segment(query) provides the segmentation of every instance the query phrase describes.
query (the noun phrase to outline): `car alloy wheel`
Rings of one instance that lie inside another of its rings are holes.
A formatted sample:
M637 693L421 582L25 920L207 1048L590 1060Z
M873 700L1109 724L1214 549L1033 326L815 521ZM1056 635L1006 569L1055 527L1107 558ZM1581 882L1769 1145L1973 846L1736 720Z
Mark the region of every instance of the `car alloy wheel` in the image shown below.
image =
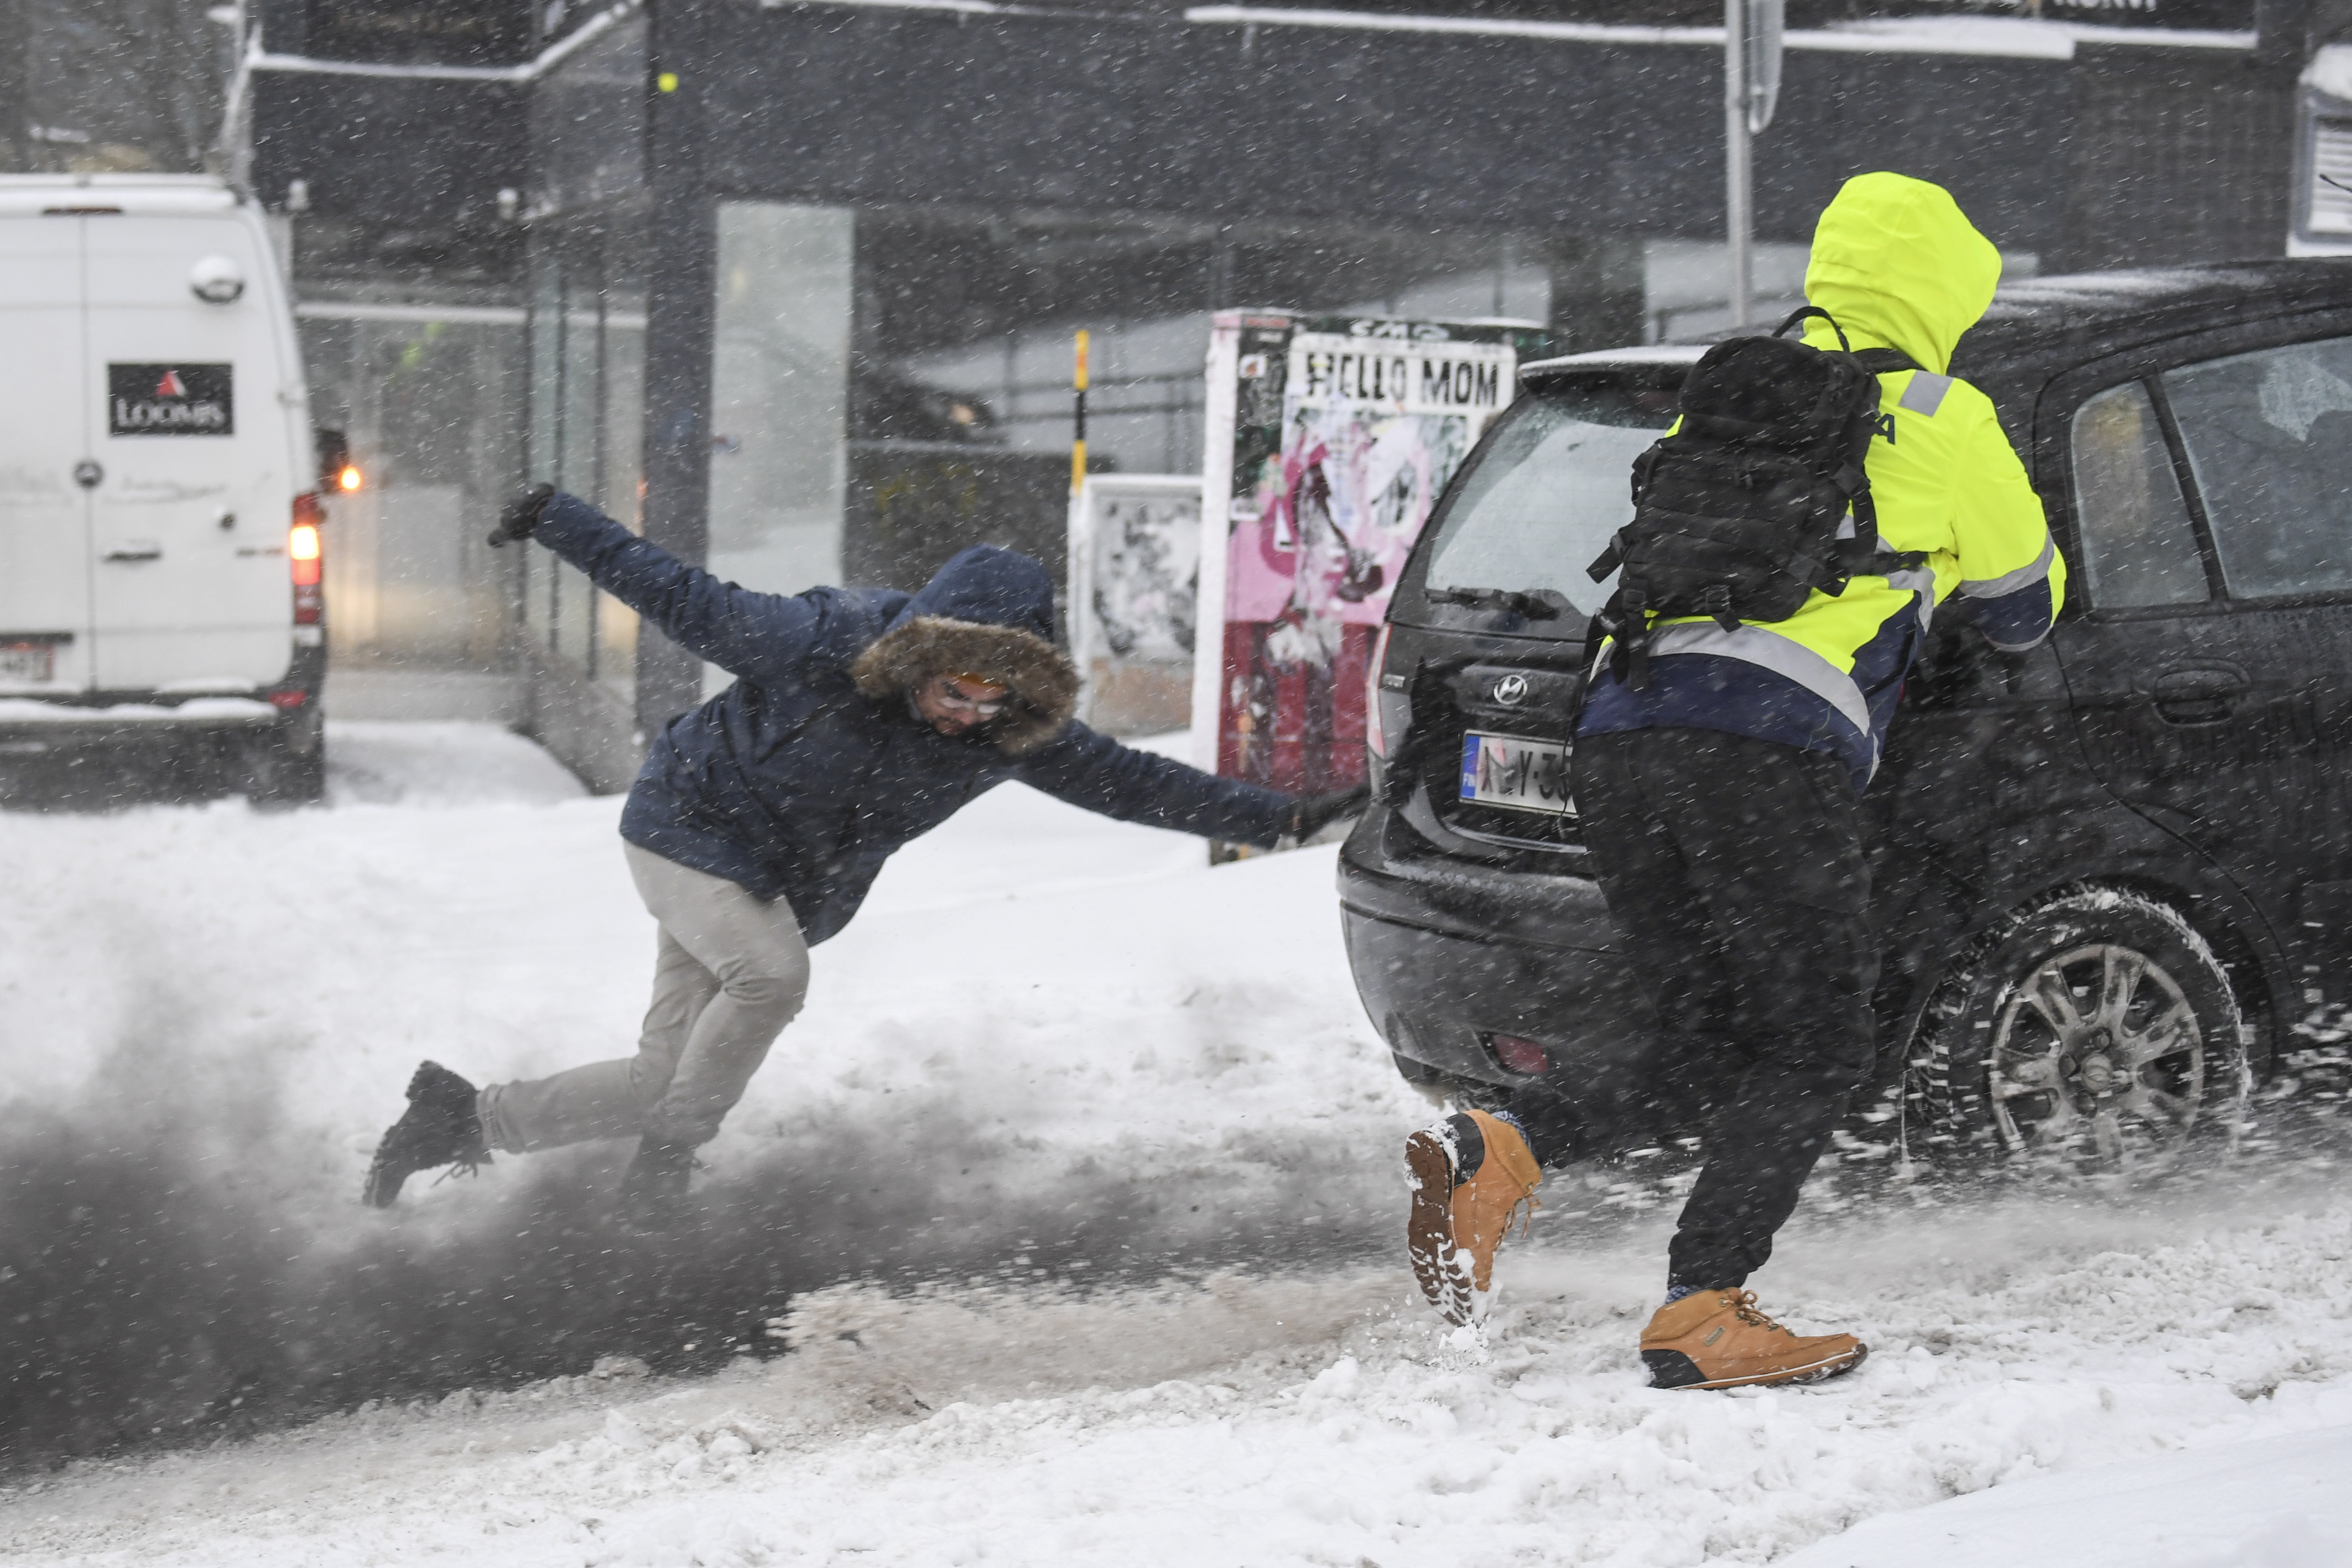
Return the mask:
M2138 1150L2169 1156L2187 1140L2203 1099L2206 1061L2203 1032L2181 988L2160 964L2127 945L2092 944L2053 956L2027 975L1999 1011L1986 1070L1989 1106L2003 1144L2012 1150L2085 1145L2103 1163L2127 1165Z
M2029 1166L2110 1177L2155 1174L2175 1164L2200 1132L2233 1133L2250 1084L2243 1023L2227 972L2202 937L2171 907L2129 889L2077 886L2009 915L1970 946L1931 1000L1912 1064L1911 1104L1923 1108L1945 1136Z

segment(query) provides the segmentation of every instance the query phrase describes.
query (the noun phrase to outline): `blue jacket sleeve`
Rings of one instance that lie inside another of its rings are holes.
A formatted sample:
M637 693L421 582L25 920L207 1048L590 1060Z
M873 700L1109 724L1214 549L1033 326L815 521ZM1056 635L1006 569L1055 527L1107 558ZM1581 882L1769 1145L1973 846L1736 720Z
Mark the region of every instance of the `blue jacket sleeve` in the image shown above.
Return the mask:
M1074 721L1054 741L1016 761L1015 776L1043 792L1108 817L1261 847L1272 847L1282 835L1291 798L1263 787L1208 774L1171 759L1133 749Z
M726 670L761 685L802 676L812 664L845 665L879 629L904 595L869 595L826 588L788 597L743 589L676 558L575 497L558 492L543 511L533 536L682 646Z

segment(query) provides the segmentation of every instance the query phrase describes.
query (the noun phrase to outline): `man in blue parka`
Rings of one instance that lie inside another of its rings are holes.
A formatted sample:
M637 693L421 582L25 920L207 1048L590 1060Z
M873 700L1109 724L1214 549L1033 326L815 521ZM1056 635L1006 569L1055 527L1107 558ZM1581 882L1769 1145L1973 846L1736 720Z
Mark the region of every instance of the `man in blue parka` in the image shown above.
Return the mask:
M480 1090L437 1062L422 1063L408 1087L409 1109L383 1138L367 1178L365 1201L385 1207L415 1172L599 1138L641 1138L621 1190L625 1215L658 1223L682 1200L698 1145L709 1140L806 993L810 948L846 925L887 856L992 787L1013 779L1104 815L1263 847L1312 834L1360 805L1360 790L1297 799L1129 748L1073 721L1077 674L1053 643L1052 581L1038 562L1003 549L976 546L952 558L919 592L824 587L789 597L747 591L682 562L577 498L542 486L510 503L491 542L534 537L685 647L739 677L728 689L670 722L653 742L619 824L632 878L661 930L652 1000L635 1056Z

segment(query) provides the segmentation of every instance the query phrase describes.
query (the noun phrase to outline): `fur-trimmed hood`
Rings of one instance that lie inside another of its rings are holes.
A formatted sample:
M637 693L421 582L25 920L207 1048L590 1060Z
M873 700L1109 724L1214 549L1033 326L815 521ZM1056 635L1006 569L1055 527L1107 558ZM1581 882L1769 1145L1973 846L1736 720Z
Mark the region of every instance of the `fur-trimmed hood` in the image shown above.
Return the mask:
M1018 757L1046 743L1066 727L1074 715L1079 678L1069 659L1053 645L1052 580L1041 564L1018 553L987 545L963 550L945 564L853 664L849 671L860 694L880 702L901 696L940 674L968 674L1011 689L1008 709L986 726L987 734L1003 754Z

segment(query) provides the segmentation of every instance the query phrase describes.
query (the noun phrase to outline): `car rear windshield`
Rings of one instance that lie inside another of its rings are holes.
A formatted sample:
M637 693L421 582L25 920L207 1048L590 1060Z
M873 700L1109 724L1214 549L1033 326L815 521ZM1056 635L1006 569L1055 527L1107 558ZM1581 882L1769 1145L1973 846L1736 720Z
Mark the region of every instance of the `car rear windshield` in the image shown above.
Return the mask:
M1517 593L1556 592L1587 616L1603 604L1613 582L1595 583L1585 570L1633 515L1629 476L1634 460L1674 421L1682 366L1634 377L1617 371L1550 387L1524 396L1514 405L1450 497L1431 550L1424 591L1490 590ZM1561 623L1551 630L1580 636L1584 627Z

